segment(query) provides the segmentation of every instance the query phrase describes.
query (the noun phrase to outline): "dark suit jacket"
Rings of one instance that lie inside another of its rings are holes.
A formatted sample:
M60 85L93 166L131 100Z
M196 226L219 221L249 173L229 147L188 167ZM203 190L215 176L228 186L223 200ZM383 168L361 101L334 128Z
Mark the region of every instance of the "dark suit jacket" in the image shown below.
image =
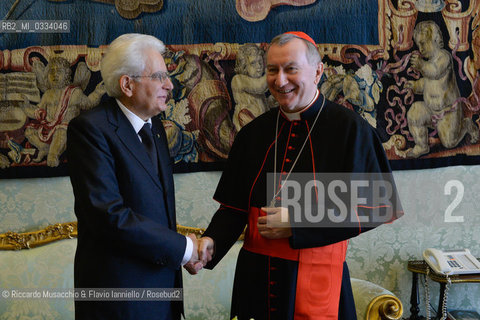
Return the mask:
M174 190L171 161L166 138L160 119L152 118L152 129L157 147L159 163L159 176L155 174L151 161L133 128L113 98L69 122L67 150L71 181L75 197L75 211L78 221L78 242L74 268L75 288L166 288L181 287L181 273L180 266L186 247L186 238L176 232ZM183 308L183 303L173 303L173 317L167 316L170 311L170 301L114 302L77 302L75 306L76 319L179 319Z

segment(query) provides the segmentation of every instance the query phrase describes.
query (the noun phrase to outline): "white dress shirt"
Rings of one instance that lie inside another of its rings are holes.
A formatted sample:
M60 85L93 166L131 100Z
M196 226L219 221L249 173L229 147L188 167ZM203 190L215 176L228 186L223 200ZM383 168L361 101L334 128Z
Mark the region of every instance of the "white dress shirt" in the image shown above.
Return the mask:
M143 141L138 133L146 123L152 124L151 118L145 121L136 115L132 112L126 107L116 98L116 101L120 108L131 124L137 134L140 141ZM181 263L182 266L186 264L191 258L193 251L193 241L189 237L185 237L187 242L186 247L185 253Z

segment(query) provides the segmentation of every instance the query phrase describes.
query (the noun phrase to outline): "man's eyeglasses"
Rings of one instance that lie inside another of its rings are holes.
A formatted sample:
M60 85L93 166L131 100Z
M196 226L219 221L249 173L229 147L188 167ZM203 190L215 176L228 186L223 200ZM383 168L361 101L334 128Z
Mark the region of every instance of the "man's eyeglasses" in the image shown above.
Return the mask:
M129 77L134 78L148 78L162 82L166 80L169 76L168 72L164 71L160 71L153 73L154 74L148 76L136 75L132 75Z

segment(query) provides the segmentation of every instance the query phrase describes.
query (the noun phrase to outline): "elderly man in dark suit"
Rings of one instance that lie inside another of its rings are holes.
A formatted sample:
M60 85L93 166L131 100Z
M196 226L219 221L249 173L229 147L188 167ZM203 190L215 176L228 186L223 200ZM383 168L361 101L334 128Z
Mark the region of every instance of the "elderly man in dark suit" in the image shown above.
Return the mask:
M192 274L202 267L198 260L196 237L192 235L186 237L176 232L174 188L171 162L165 133L160 119L154 117L166 109L166 102L173 87L162 54L166 48L161 41L152 36L137 34L124 34L112 42L101 62L101 72L109 98L106 102L72 120L69 125L67 149L71 181L75 197L75 213L78 219L78 246L76 251L74 272L76 288L182 288L181 266L186 264ZM183 309L183 301L75 301L75 319L180 319Z

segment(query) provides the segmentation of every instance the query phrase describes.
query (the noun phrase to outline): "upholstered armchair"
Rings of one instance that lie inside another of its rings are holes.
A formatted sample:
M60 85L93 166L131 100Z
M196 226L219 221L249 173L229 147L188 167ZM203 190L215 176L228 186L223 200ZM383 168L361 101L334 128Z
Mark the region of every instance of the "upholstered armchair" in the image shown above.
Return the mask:
M76 248L76 223L51 226L36 232L20 234L12 233L0 234L0 287L8 292L12 289L52 289L73 288L73 261ZM198 275L192 276L184 271L184 294L185 314L187 320L224 320L229 318L230 302L236 258L242 244L239 240L214 270L203 270ZM58 320L74 319L73 299L14 299L4 295L0 300L0 319L11 320L15 319ZM352 279L352 283L358 319L400 319L403 312L402 304L396 296L385 289L370 282L356 279ZM186 232L189 230L181 229L180 231Z
M403 312L403 307L401 301L391 292L380 286L368 281L352 278L351 281L355 302L357 314L357 319L373 320L374 319L387 319L391 320L396 319L401 319Z

